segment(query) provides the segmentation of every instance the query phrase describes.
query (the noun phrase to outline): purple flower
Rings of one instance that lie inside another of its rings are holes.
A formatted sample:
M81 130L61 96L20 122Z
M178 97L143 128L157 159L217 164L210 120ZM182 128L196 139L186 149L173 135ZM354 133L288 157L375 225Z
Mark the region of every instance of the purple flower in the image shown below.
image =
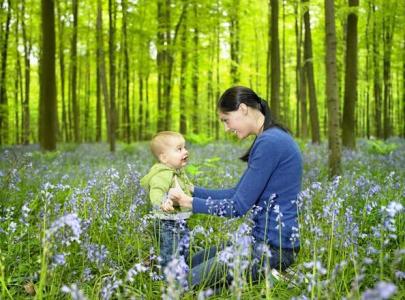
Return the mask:
M60 254L55 254L52 258L52 265L56 267L57 266L59 265L62 266L66 264L65 253L58 253Z
M126 278L127 281L133 282L134 280L134 278L137 274L142 273L148 271L149 268L139 263L138 263L134 265L134 267L129 270L128 270Z
M369 289L365 291L362 295L361 299L364 300L373 300L388 299L393 295L395 294L397 290L397 286L394 284L389 282L379 281L373 289Z
M77 215L78 214L72 213L74 214L69 214L65 215L54 221L50 227L46 232L46 240L50 240L54 236L56 240L56 235L58 235L63 245L70 245L71 242L75 241L80 243L80 236L82 231L80 224L80 220ZM71 235L67 234L67 231L63 231L58 234L59 230L65 226L69 228Z
M70 294L72 300L85 300L87 299L82 292L78 287L77 284L72 284L69 286L63 285L61 289L62 292Z
M188 283L187 278L189 270L188 265L186 264L183 256L172 259L168 264L164 270L165 278L166 276L167 285L165 293L162 294L162 299L168 300L171 299L180 299L182 292L188 290Z
M104 245L90 244L88 245L87 246L87 257L91 262L96 263L98 267L101 267L106 259L108 255L108 251L106 247Z
M110 299L114 293L116 289L118 289L122 283L122 281L121 280L117 280L114 275L109 277L104 278L103 283L103 287L100 295L101 299L106 300Z

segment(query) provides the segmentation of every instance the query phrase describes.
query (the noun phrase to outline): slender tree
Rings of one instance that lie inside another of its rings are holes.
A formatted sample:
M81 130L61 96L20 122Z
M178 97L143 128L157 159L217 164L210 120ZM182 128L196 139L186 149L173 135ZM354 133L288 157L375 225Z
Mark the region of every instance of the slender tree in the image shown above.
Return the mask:
M187 77L188 53L187 43L188 29L188 15L187 8L185 8L184 19L182 27L181 38L181 45L180 43L181 51L181 55L180 78L179 94L180 110L180 127L179 129L182 134L187 134L187 104L186 99ZM184 4L187 0L183 0Z
M122 8L122 26L123 40L124 62L124 76L125 88L124 97L125 101L124 110L124 127L125 139L128 144L131 136L130 134L131 130L130 121L130 97L129 93L130 85L130 80L129 76L130 72L129 53L128 39L127 28L127 0L121 0Z
M8 102L6 86L7 80L7 66L8 44L10 30L11 12L12 8L10 0L7 0L7 15L3 30L4 30L4 36L0 36L3 43L1 45L1 62L0 85L0 144L8 144ZM3 24L0 25L3 26Z
M295 69L296 97L297 101L296 112L296 132L297 136L300 136L300 119L301 85L301 75L302 71L301 60L302 28L302 22L300 16L299 18L300 13L299 8L299 3L297 0L294 4L295 25L294 27L295 31L296 43L296 64Z
M326 94L328 106L328 130L329 134L328 138L329 148L329 173L331 177L341 174L341 141L339 121L339 106L338 89L337 85L338 81L337 77L336 60L336 34L335 23L334 0L325 0L325 26L326 30L325 34L326 54Z
M359 0L349 0L349 6L354 10L350 10L347 19L346 47L345 64L346 66L345 79L344 103L342 129L342 140L343 146L353 149L356 147L355 115L355 111L357 100L357 82L358 72L357 67L358 63L357 54L357 21L358 23L357 11L355 11L359 4Z
M240 80L239 68L240 60L240 29L239 18L240 4L240 0L232 0L229 11L228 16L229 14L229 21L230 27L229 25L230 41L230 49L231 65L230 72L233 85L236 85Z
M14 86L14 105L15 137L15 143L18 144L20 143L20 126L19 109L20 103L19 98L23 99L22 98L22 74L19 47L20 40L19 36L20 16L20 10L17 3L15 7L16 15L14 27L15 37L15 50L16 70ZM19 96L21 92L21 97Z
M194 14L193 31L193 52L192 67L193 71L192 80L193 102L193 113L192 117L193 129L193 133L200 133L200 122L199 113L200 115L199 106L198 96L199 84L199 29L198 22L199 24L198 11L198 2L194 0L193 10Z
M56 10L58 27L58 31L59 39L58 38L59 45L59 60L60 82L60 90L62 110L62 124L61 128L59 132L61 134L62 140L67 141L69 140L69 128L67 112L66 104L65 91L65 62L64 45L65 23L65 18L62 17L63 14L61 9L61 5L60 1L56 1Z
M116 125L117 118L116 114L115 91L115 80L116 76L115 55L115 35L116 15L115 0L109 0L109 62L110 66L109 70L110 76L110 101L109 106L110 122L110 126L109 130L110 134L110 138L109 142L110 146L110 151L115 153L116 141L116 133L117 123Z
M270 96L272 115L275 120L279 119L280 109L280 63L279 28L278 24L279 12L279 5L278 0L270 0L271 21L270 30L270 35L271 43L269 51L270 59L270 72L268 72L268 77L270 74L271 87Z
M30 60L32 45L31 37L27 35L25 14L26 8L26 4L25 0L23 0L21 10L22 8L22 24L21 22L23 40L24 50L24 72L25 84L23 104L22 103L23 111L22 115L23 131L23 144L29 144L30 138L30 111L29 107L30 91Z
M310 103L310 111L311 131L312 143L319 144L320 142L320 131L319 127L318 106L316 94L315 81L313 68L313 64L312 41L311 30L309 8L309 0L303 0L305 9L304 14L305 37L304 38L304 67L306 74L306 82L308 85L308 91Z
M57 125L56 79L55 72L55 32L54 27L55 23L54 0L41 0L41 18L42 40L42 44L40 66L40 102L39 131L39 137L41 149L51 151L56 149Z
M391 68L391 57L393 38L395 26L396 2L395 4L390 1L386 1L383 5L384 9L383 14L384 14L382 27L383 31L383 82L384 86L383 103L383 136L386 140L392 133L391 114L392 116L392 91Z
M110 100L107 82L105 60L103 36L102 8L102 4L101 0L98 0L97 5L97 27L96 31L97 43L97 62L99 79L98 84L100 85L104 101L103 100L104 105L104 109L106 118L106 122L107 136L110 144L111 138L111 127L110 104L109 106Z
M371 6L371 2L369 2L369 4L367 12L366 31L365 35L366 51L365 77L366 85L366 117L365 115L366 121L366 135L369 140L371 134L370 131L370 85L369 80L370 82L370 75L369 77L370 71L370 65L371 67L370 60L370 45L369 36L370 28Z
M79 105L77 95L77 46L78 24L78 0L72 0L73 23L73 27L71 43L71 88L70 92L71 96L71 101L73 117L73 125L74 141L79 144L80 140L80 116Z
M379 52L379 41L378 43L379 35L377 17L377 13L376 8L374 0L372 5L373 17L373 61L374 79L374 83L373 87L374 91L375 120L376 128L376 134L378 138L383 138L383 134L381 118L382 105L381 100L381 88L379 62L380 57Z

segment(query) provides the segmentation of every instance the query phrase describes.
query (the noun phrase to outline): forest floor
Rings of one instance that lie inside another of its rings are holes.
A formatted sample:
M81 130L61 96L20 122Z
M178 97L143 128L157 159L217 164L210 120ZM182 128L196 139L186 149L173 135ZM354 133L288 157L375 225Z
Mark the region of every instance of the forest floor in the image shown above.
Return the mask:
M187 290L187 265L181 260L173 260L166 269L167 283L162 279L157 264L158 249L154 246L151 238L153 219L149 214L145 194L138 182L153 163L147 143L119 144L115 154L108 153L108 144L58 145L58 152L42 153L36 145L0 148L0 299L46 298L99 299L206 299L271 299L405 299L405 220L404 216L405 196L405 139L394 138L385 142L357 140L358 151L343 151L343 176L328 180L327 144L315 145L299 141L304 160L303 190L299 199L299 210L301 250L291 269L293 273L281 279L275 278L268 269L260 284L253 284L244 276L244 269L251 258L242 243L249 235L251 214L243 218L229 219L204 215L193 215L189 222L191 233L190 245L193 252L208 246L229 242L229 254L222 257L234 276L232 284L226 289L214 291L204 286L192 291ZM235 184L246 166L237 159L249 145L226 142L216 142L204 145L189 145L191 161L187 169L193 184L209 188L230 187Z

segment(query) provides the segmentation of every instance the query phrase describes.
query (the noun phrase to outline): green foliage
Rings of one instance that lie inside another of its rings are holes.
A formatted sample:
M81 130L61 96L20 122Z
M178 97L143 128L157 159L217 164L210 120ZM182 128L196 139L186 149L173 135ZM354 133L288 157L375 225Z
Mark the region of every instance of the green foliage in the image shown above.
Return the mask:
M367 142L367 149L368 153L372 154L387 155L391 153L397 149L398 145L384 141L378 140L370 140L368 141Z
M185 137L186 141L197 145L206 145L214 140L212 136L203 133L199 134L196 134L193 133L185 135Z

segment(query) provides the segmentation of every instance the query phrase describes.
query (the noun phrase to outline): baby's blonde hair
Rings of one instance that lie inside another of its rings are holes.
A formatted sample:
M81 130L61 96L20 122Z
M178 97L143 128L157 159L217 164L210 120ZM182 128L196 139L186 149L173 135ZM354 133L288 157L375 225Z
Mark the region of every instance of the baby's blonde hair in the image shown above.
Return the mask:
M168 143L170 138L174 138L175 137L184 139L184 138L180 133L171 131L161 131L154 135L150 143L150 148L153 155L159 160L159 156L163 151L164 148L167 147L167 143Z

